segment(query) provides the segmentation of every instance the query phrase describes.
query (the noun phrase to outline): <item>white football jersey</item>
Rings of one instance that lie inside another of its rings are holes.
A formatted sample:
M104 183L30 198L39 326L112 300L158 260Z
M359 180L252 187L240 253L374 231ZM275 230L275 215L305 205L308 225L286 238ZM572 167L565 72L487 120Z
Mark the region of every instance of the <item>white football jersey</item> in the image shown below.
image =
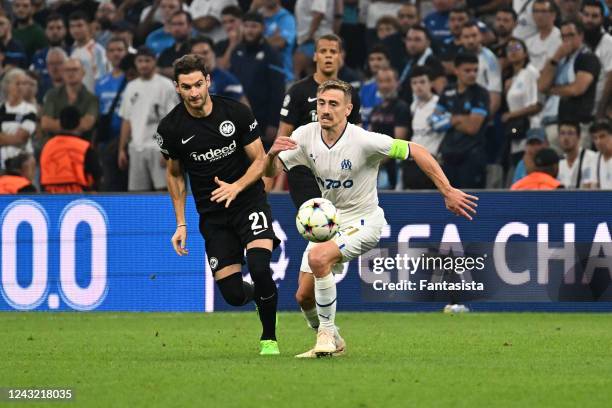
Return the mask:
M349 123L343 133L333 146L329 146L323 141L322 130L318 122L313 122L300 127L294 131L291 137L297 142L299 148L281 152L279 157L287 170L298 165L304 165L310 168L316 178L323 197L331 201L339 211L341 223L353 221L373 213L378 208L377 181L379 166L382 160L390 155L395 139L386 135L367 131L359 127ZM409 148L405 154L404 160L409 156Z

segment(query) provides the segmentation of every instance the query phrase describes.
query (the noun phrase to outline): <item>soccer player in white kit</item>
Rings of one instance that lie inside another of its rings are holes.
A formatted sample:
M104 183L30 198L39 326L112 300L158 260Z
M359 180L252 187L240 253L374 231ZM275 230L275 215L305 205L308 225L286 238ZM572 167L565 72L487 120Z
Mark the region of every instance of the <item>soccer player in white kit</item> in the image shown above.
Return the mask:
M299 357L310 357L331 355L344 350L345 344L337 332L335 318L337 301L335 281L333 271L341 269L343 263L354 259L378 245L383 227L386 223L383 210L378 206L377 181L379 165L385 158L402 159L412 157L420 168L430 177L444 197L447 208L457 215L472 219L470 213L475 214L477 198L452 187L438 164L428 151L420 145L365 130L346 121L352 109L350 85L340 80L328 80L320 85L317 94L317 112L319 121L302 126L295 130L290 137L279 136L269 150L266 161L265 176L272 177L279 173L282 167L287 170L297 165L305 165L312 170L322 191L322 196L332 202L339 212L340 231L331 241L308 244L301 268L302 272L312 272L315 278L314 294L319 322L316 346Z

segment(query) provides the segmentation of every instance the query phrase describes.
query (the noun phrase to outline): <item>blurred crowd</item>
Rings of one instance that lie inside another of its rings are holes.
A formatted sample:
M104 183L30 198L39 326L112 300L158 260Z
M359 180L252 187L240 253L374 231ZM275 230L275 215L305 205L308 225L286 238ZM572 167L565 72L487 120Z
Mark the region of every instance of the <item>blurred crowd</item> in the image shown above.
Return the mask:
M158 123L179 101L173 82L173 61L189 52L204 56L212 78L211 93L237 99L253 108L265 145L269 147L279 131L292 86L321 69L316 39L336 34L342 40L335 75L355 87L355 104L362 127L422 144L438 159L453 184L458 188L566 189L585 188L612 189L612 19L609 0L523 0L433 0L429 1L371 0L4 0L0 22L0 193L38 192L75 193L86 191L152 191L165 189L164 162L154 139ZM393 190L426 189L434 187L413 162L388 161L380 168L379 188ZM276 182L273 189L282 190L286 183Z

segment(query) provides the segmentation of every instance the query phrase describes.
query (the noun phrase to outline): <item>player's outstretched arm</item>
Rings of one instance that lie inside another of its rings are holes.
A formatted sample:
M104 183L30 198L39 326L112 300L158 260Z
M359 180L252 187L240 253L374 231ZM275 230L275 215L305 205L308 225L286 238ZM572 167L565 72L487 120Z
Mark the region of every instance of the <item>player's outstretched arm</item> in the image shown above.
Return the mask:
M410 143L410 154L418 166L434 183L440 192L444 197L446 208L455 214L466 218L472 221L472 215L477 214L475 209L477 206L476 201L479 199L475 196L469 195L458 189L452 187L440 166L430 153L421 145L414 143Z
M288 150L293 150L297 149L297 144L294 140L289 137L285 136L278 136L275 140L266 157L264 172L264 176L269 177L275 177L282 170L282 165L278 156L280 152Z
M168 188L172 201L175 213L177 228L171 240L175 252L180 256L189 254L185 246L186 244L187 232L185 214L186 193L184 171L180 160L168 159L166 169L166 175Z
M243 176L233 183L226 183L215 176L215 181L219 187L212 192L211 197L211 201L220 203L225 201L225 208L228 208L231 202L236 198L238 194L249 186L262 178L265 164L265 151L261 139L257 139L244 147L246 153L251 163L251 164Z

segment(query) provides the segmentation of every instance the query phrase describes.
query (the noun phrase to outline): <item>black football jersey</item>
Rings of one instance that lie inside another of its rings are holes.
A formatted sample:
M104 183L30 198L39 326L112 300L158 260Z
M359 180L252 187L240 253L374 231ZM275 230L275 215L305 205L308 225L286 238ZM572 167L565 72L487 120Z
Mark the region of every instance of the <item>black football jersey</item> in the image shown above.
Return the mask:
M215 176L226 183L233 183L244 175L252 163L243 148L259 138L259 130L258 125L250 109L245 105L232 99L211 95L213 108L209 116L197 118L190 115L183 103L178 104L160 123L155 138L160 147L162 153L165 157L180 160L189 176L191 188L199 214L224 209L225 203L217 203L210 201L211 194L218 186L214 180ZM265 196L263 182L259 180L240 193L229 206L233 207Z

